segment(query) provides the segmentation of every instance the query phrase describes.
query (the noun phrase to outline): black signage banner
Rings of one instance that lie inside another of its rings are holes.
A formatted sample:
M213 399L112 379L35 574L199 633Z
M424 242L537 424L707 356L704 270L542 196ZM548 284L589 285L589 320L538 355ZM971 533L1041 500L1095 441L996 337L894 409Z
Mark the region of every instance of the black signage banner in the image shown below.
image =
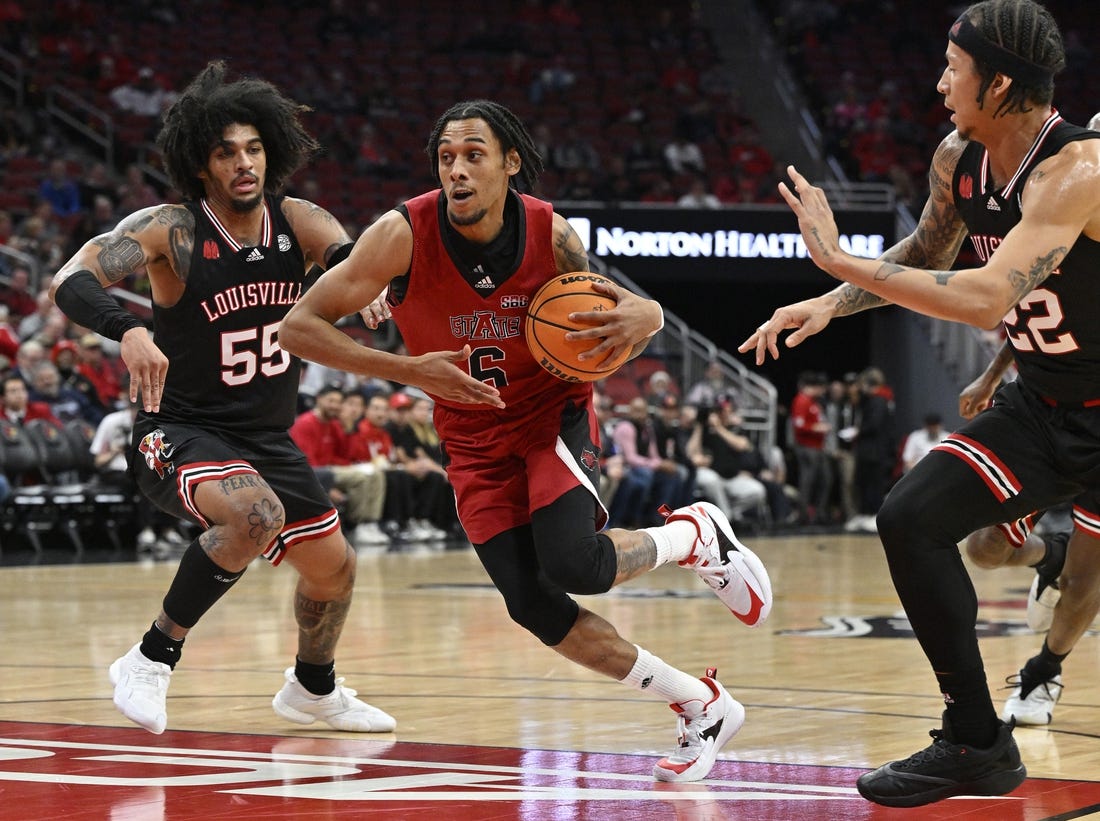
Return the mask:
M563 202L555 204L556 210L568 219L589 253L618 268L640 284L655 281L730 281L789 283L822 281L823 274L810 260L793 214L786 206L739 207L723 209L700 209L673 207L604 207ZM843 248L858 256L874 258L894 244L895 220L892 212L884 210L839 210L835 214Z

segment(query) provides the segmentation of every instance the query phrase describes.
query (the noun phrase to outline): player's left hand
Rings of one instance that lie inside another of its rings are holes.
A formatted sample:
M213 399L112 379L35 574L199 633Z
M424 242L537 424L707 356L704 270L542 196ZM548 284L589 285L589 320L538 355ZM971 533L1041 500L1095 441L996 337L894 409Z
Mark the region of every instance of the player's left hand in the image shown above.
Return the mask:
M359 311L360 315L369 329L374 330L383 322L393 317L386 301L388 293L388 287L381 292L377 298Z
M610 310L575 312L569 314L569 321L591 326L583 330L570 332L565 335L566 341L581 340L599 340L593 348L578 354L578 360L593 361L600 367L617 359L625 351L632 351L636 345L653 335L661 326L663 315L659 304L652 300L645 299L615 284L595 282L592 286L595 290L616 300L616 306Z
M824 191L819 187L814 186L791 165L786 168L793 184L793 192L783 181L778 184L779 192L797 217L800 230L811 258L825 272L835 276L831 267L842 253L839 244L839 232Z

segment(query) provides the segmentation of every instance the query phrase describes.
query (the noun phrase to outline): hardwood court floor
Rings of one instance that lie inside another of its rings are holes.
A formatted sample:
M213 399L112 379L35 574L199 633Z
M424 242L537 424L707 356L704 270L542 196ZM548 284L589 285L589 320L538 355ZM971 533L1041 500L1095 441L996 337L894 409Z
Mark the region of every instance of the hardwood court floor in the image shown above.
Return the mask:
M153 617L175 569L171 563L91 563L0 567L0 624L5 646L0 673L0 817L16 819L349 818L430 818L445 812L454 819L628 818L757 819L1070 819L1100 812L1100 693L1094 685L1100 654L1096 633L1088 634L1064 665L1066 690L1051 729L1018 729L1015 734L1032 778L1009 799L956 799L916 811L886 810L859 799L852 786L859 772L923 747L943 708L933 677L904 620L875 537L828 535L754 539L751 544L769 567L777 597L770 621L755 630L739 624L690 571L667 566L584 604L609 618L623 635L685 670L701 674L709 665L747 709L747 720L706 783L675 790L651 781L650 766L674 745L675 718L666 706L566 662L513 625L471 550L361 554L355 601L338 656L338 672L364 698L396 716L397 733L364 738L285 723L269 707L295 650L291 606L294 571L257 563L192 633L169 691L169 732L157 737L134 727L114 710L105 668L138 639ZM979 592L984 658L999 706L1008 691L995 691L1042 643L1022 623L1030 570L972 571Z

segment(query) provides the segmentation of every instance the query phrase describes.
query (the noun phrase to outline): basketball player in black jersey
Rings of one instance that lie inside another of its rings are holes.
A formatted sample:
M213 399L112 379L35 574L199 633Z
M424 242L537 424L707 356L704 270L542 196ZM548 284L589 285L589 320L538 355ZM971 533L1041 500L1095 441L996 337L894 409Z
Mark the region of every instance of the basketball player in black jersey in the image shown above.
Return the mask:
M739 347L755 351L757 363L778 355L778 335L795 328L784 343L790 348L825 327L832 318L890 302L935 317L991 328L1003 321L1020 377L997 392L993 405L938 446L895 486L878 515L878 527L896 588L917 637L934 670L946 703L943 724L930 747L860 777L857 788L869 800L892 806L916 806L959 794L1005 794L1027 777L1008 724L997 719L975 635L977 598L956 544L969 534L994 523L1009 522L1064 501L1073 501L1075 553L1100 550L1100 292L1095 285L1100 263L1100 134L1064 122L1052 105L1054 77L1065 65L1063 41L1051 14L1031 0L988 0L968 8L949 29L945 69L937 84L956 129L941 142L931 162L929 198L915 231L876 260L858 259L840 251L836 227L824 193L791 168L792 189L782 183L779 190L796 215L814 263L845 283L825 295L780 308ZM949 270L967 235L984 264L974 269Z
M141 490L163 510L199 524L203 531L184 553L159 615L139 643L109 667L116 707L127 717L155 734L166 729L166 691L186 634L258 556L288 563L300 574L293 604L298 627L297 660L272 704L278 715L304 725L319 719L339 730L385 733L394 729L394 718L358 699L334 677L334 653L351 601L356 556L343 538L336 512L287 432L295 413L300 362L278 346L278 324L304 290L306 273L313 265L330 266L348 254L352 241L336 219L313 203L280 195L281 187L318 147L298 119L303 108L262 80L227 81L225 65L216 61L203 70L168 111L158 141L173 183L187 198L183 204L148 207L123 219L114 230L89 240L54 276L50 295L71 320L121 342L121 356L131 375L131 401L141 394L143 409L135 423L132 460ZM146 269L152 291L154 338L137 317L121 308L104 288Z

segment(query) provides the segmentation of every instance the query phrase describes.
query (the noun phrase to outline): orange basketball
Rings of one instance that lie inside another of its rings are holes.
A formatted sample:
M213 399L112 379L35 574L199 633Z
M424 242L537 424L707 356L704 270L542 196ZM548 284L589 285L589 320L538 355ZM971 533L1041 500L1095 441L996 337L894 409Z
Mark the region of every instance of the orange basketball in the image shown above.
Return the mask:
M544 369L560 379L570 382L585 382L598 380L612 373L625 363L630 353L629 349L611 362L609 367L599 368L599 360L578 360L577 355L592 348L598 343L594 340L565 341L564 335L571 331L584 330L587 326L581 323L571 323L568 318L570 313L608 310L613 309L617 301L594 290L591 284L598 282L610 284L610 280L598 274L587 272L575 272L557 276L543 285L532 298L527 308L526 340L531 353Z

